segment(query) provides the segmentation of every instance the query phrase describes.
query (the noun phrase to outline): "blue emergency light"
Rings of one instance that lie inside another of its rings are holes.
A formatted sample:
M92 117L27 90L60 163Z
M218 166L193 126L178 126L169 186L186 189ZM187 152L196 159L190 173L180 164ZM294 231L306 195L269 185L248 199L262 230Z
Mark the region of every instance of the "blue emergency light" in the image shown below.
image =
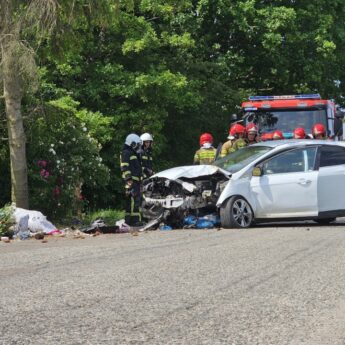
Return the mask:
M250 96L249 99L251 101L263 101L278 100L297 99L321 99L321 98L320 94L301 94L297 95L291 95L271 96Z

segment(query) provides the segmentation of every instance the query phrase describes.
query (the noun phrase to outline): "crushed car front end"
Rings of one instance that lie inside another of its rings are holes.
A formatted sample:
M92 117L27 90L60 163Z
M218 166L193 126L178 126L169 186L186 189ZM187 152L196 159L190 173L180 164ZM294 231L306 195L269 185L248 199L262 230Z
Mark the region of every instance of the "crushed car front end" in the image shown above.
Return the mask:
M177 227L182 227L184 218L189 215L194 215L198 216L207 213L211 213L217 211L216 204L219 197L228 182L231 175L229 172L215 166L207 165L200 165L196 166L186 166L169 169L155 175L145 181L143 189L144 200L143 207L143 214L148 220L161 219L170 225Z

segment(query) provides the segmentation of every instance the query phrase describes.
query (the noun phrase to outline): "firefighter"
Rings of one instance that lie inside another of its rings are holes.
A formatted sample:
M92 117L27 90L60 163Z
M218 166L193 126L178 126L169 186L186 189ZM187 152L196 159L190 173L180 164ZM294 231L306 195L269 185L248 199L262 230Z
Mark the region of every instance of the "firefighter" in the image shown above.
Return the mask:
M196 151L195 155L194 156L194 164L212 164L216 158L216 154L217 150L212 146L213 142L213 138L211 134L207 133L203 133L200 137L200 149Z
M255 124L251 122L252 123L247 124L246 128L247 138L248 145L251 145L256 143L260 141L258 134L258 128Z
M227 138L229 139L229 140L225 142L222 146L221 150L220 157L224 157L229 154L235 140L235 135L234 126L236 125L234 125L229 128L229 134Z
M246 133L246 130L244 126L240 124L236 124L235 123L233 131L234 129L236 139L232 146L230 150L230 152L234 152L241 148L242 148L248 145L248 143L245 137Z
M305 128L299 127L297 129L296 127L294 131L293 132L293 138L296 139L304 139L308 138L304 129Z
M323 140L327 139L326 138L326 130L324 125L319 123L316 123L312 128L312 134L314 139Z
M152 151L153 138L151 134L147 133L145 133L140 136L141 142L142 140L141 155L141 160L143 177L144 179L148 178L154 174L153 170Z
M280 140L284 139L283 133L281 131L277 130L273 132L272 139L275 140Z
M126 138L125 143L120 158L120 162L122 177L124 184L126 199L125 222L131 226L138 226L142 225L141 206L141 191L142 169L139 153L142 142L139 136L135 134L129 134Z

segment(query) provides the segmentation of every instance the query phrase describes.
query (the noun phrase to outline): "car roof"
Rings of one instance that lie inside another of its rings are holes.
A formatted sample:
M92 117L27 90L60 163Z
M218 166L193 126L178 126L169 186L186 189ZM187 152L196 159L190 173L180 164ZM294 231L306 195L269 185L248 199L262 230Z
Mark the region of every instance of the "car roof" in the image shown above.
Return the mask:
M337 141L325 140L303 139L288 139L284 140L272 140L264 141L253 145L258 146L263 146L275 148L279 147L280 148L296 147L300 146L313 145L333 145L345 147L345 141Z

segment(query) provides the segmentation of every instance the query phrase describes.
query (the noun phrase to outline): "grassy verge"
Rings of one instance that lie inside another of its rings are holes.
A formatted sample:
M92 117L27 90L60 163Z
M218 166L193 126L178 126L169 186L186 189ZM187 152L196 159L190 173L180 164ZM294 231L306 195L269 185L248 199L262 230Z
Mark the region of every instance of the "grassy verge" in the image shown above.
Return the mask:
M85 215L85 217L83 220L84 223L89 224L93 221L98 218L102 218L105 222L106 224L110 225L114 225L116 221L117 221L124 218L124 211L120 210L108 209L104 210L97 210L89 213Z

